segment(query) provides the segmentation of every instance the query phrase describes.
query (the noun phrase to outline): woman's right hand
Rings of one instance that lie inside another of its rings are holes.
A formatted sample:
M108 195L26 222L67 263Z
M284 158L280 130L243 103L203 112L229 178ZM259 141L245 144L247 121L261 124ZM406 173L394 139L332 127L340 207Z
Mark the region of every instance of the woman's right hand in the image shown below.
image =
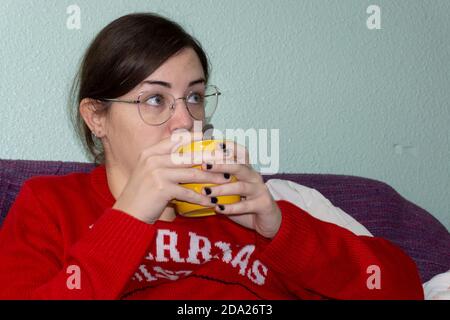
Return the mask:
M222 184L230 181L221 173L214 173L191 167L195 164L183 161L185 163L177 163L181 161L172 161L181 157L172 151L178 149L179 141L173 141L170 137L142 151L134 169L129 177L128 181L113 207L113 208L124 212L144 222L151 224L158 220L170 201L174 199L185 201L209 207L213 207L216 205L211 203L211 199L203 194L199 194L192 190L180 186L179 183L205 183ZM197 164L201 164L201 160L206 161L210 159L224 156L222 151L218 150L213 156L204 153Z

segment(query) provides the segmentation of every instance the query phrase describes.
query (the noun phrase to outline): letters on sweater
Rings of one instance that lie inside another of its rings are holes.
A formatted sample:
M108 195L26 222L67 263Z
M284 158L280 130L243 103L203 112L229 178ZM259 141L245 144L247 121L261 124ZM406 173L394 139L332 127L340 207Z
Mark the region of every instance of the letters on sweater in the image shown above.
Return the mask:
M252 255L255 249L255 245L248 244L240 248L233 246L229 243L221 241L212 242L206 237L189 231L189 248L187 252L180 252L177 245L178 239L178 234L174 231L167 229L158 229L156 239L156 251L147 253L146 259L149 264L141 264L132 279L133 281L144 282L142 281L152 282L164 279L174 281L189 275L193 272L192 268L196 265L203 264L212 260L217 260L234 268L239 275L246 277L258 285L264 285L269 268L257 259L253 259ZM161 262L173 262L183 266L191 268L188 270L167 270L162 267Z

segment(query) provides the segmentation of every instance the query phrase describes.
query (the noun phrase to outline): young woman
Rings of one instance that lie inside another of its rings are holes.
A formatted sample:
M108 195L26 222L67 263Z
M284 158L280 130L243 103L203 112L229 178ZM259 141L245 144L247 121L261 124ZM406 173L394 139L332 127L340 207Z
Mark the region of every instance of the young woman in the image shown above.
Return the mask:
M153 14L133 14L117 19L101 31L87 50L73 90L77 95L75 120L82 140L99 165L89 174L77 173L60 177L35 177L24 184L0 231L0 298L9 299L328 299L422 299L423 291L415 265L400 249L383 239L358 236L338 226L317 220L301 209L286 201L274 201L260 174L244 163L223 163L223 157L234 159L242 146L227 144L204 160L201 170L171 161L176 144L170 136L181 130L187 130L198 139L193 130L194 120L203 121L210 117L217 104L218 89L208 83L209 74L207 58L199 43L174 22ZM177 215L171 204L173 198L215 208L217 215L195 219ZM179 185L187 182L214 183L218 186L204 189L201 195ZM244 200L235 204L225 205L218 203L217 196L239 194ZM239 182L230 182L230 175L238 177Z

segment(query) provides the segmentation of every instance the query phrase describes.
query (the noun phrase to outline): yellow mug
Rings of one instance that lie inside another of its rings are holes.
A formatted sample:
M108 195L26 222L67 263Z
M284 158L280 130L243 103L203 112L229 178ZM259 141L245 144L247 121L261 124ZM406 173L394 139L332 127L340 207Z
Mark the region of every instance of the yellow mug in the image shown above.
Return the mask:
M187 217L201 217L215 215L216 213L213 207L206 207L196 204L175 199L170 202L174 204L176 212L181 215ZM190 144L180 147L177 151L181 154L202 151L209 151L211 152L217 149L218 144L226 142L222 140L202 140L200 141L195 141ZM203 189L207 187L215 186L217 184L196 183L179 184L200 194L201 194ZM217 196L218 204L232 204L240 201L241 199L240 195L227 195L225 196ZM234 182L237 181L236 176L231 176L230 182ZM201 165L197 165L193 168L201 169Z

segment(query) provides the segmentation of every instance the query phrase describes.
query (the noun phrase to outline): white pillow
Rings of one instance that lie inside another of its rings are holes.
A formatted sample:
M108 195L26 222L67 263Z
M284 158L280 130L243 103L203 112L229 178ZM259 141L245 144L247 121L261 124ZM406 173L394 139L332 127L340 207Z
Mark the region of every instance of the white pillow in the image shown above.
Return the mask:
M446 272L435 276L432 279L425 283L423 285L425 297L426 300L450 300L450 270Z
M356 235L372 236L372 234L361 224L352 217L339 208L335 206L317 190L301 185L291 181L278 179L271 179L266 182L266 185L273 196L274 200L286 200L299 207L314 217L322 221L329 222L344 228L352 232Z

